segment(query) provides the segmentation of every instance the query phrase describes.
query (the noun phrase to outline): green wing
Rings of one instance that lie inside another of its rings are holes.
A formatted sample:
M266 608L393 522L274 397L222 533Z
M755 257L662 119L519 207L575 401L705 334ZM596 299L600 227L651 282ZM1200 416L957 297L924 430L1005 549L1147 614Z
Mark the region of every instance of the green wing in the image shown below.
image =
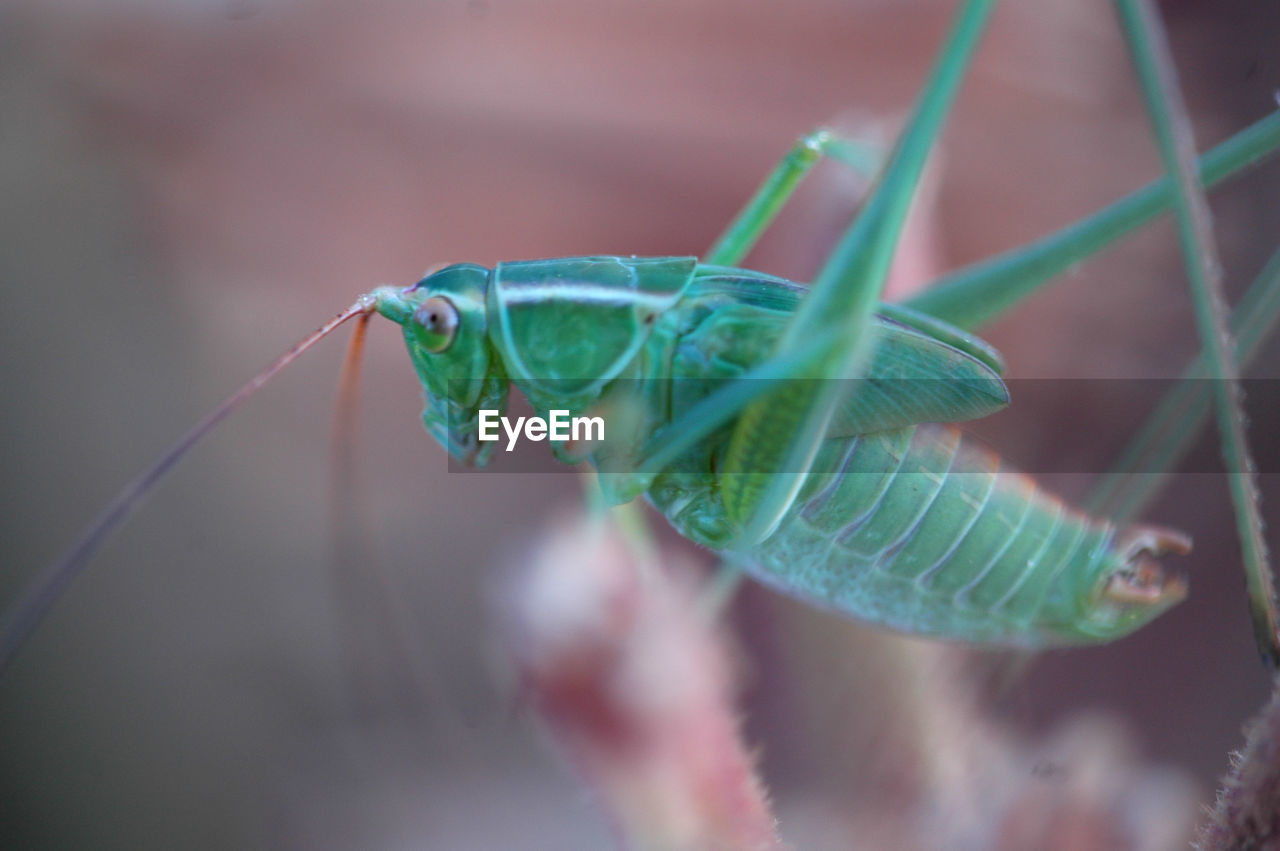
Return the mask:
M987 416L1006 407L1010 400L1008 390L998 373L982 360L944 341L881 314L872 317L879 339L866 377L852 380L849 397L837 412L827 432L833 437L871 432L925 422L958 422Z
M850 381L850 394L828 429L829 436L840 437L927 422L957 422L989 416L1010 404L1008 389L1000 377L1004 365L997 351L985 341L929 315L898 305L882 304L872 322L880 339L865 378ZM695 284L701 292L720 291L740 302L776 312L777 321L770 324L770 333L777 333L806 292L805 288L787 280L745 270L700 265Z

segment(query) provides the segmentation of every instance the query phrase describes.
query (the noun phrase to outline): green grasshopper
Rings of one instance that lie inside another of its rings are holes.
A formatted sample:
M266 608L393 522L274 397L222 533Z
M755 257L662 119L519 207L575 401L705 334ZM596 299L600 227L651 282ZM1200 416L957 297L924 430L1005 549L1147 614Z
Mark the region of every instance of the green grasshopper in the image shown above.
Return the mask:
M1149 556L1189 547L1183 535L1141 526L1121 530L1068 508L960 437L958 430L917 424L966 420L992 413L1009 403L994 351L963 331L911 310L881 304L861 337L875 340L863 381L841 399L829 421L812 432L796 431L812 398L826 389L822 382L750 383L764 395L669 463L653 465L646 452L709 430L702 408L709 390L769 363L798 316L804 289L781 279L686 258L593 257L447 267L407 289L383 288L372 293L373 309L403 326L409 353L426 391L425 427L455 458L484 464L496 444L477 441L480 410L503 410L513 383L540 414L561 408L582 416L613 397L605 410L639 406L641 425L627 429L626 445L593 452L609 503L627 502L643 492L684 537L742 561L753 575L778 588L864 619L908 632L967 640L1043 644L1109 640L1133 631L1183 596L1183 583L1165 574ZM832 334L813 360L847 358L852 340ZM775 470L797 449L812 459L798 475ZM769 502L774 479L797 481L785 500Z
M587 257L445 267L408 288L380 287L302 343L211 414L117 499L67 556L41 575L7 615L0 638L0 668L139 497L204 433L294 357L347 319L377 313L401 324L410 357L426 392L425 427L455 459L483 465L493 447L478 442L479 411L503 409L513 384L539 413L615 411L627 434L591 454L607 502L622 503L644 494L683 536L714 550L770 586L840 612L902 631L959 640L1035 647L1110 641L1138 629L1185 596L1186 584L1154 559L1191 546L1185 534L1152 526L1121 524L1072 509L945 425L991 414L1009 403L998 353L970 332L1079 259L1131 231L1175 203L1174 183L1158 183L1031 247L955 274L906 305L882 304L879 295L921 170L962 80L992 3L966 3L927 88L862 211L810 287L737 267L813 163L825 155L841 156L841 140L821 130L800 140L705 257ZM1280 116L1271 116L1203 157L1200 178L1211 186L1280 145ZM581 460L576 448L556 442L561 460Z

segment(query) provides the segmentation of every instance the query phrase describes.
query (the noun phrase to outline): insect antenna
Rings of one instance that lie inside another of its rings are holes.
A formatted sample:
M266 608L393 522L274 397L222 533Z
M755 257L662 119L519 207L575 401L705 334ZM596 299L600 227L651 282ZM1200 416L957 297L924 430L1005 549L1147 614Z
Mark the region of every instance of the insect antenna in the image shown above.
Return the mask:
M363 355L371 313L365 312L360 315L347 347L339 377L333 427L333 463L340 482L350 479L355 471L351 448L357 438L358 424L358 407Z
M35 576L0 621L0 676L4 673L23 644L47 613L114 531L121 526L133 509L202 438L278 373L318 342L354 316L369 316L374 309L372 297L366 295L300 341L229 396L186 432L148 468L127 484L83 531L69 550Z
M359 399L363 356L369 315L360 316L350 338L340 372L333 414L327 511L331 553L330 566L337 607L344 616L350 697L353 702L374 701L383 696L378 673L373 670L379 660L391 656L391 664L403 668L402 632L392 600L394 596L375 549L367 497L354 452L359 442Z
M353 711L400 709L406 718L420 718L425 707L447 707L446 694L428 658L415 650L422 643L414 614L393 572L388 570L376 546L375 524L355 451L359 446L359 399L363 353L370 313L359 317L343 362L334 412L328 511L336 608L344 615L349 693ZM461 719L450 719L458 730L466 730ZM449 755L457 761L459 753Z

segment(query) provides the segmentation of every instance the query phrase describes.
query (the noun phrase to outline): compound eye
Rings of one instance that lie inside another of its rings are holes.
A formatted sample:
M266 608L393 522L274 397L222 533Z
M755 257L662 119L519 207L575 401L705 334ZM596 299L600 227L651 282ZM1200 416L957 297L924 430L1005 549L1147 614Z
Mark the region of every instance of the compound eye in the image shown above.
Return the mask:
M431 353L440 353L449 348L455 338L459 320L457 310L447 298L440 296L433 296L425 301L415 310L414 320L422 329L420 336L424 348Z

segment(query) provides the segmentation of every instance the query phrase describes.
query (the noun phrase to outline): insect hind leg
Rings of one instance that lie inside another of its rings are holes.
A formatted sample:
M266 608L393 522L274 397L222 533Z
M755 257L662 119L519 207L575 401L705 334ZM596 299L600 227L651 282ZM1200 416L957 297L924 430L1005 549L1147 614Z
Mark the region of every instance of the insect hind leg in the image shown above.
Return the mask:
M792 197L801 182L821 159L828 158L844 164L863 177L872 178L879 169L882 155L875 146L838 135L826 128L820 127L801 137L783 157L703 258L705 264L732 266L741 263Z
M871 197L831 254L781 338L775 357L791 355L815 337L831 335L841 341L831 354L798 378L821 379L786 385L784 405L770 397L748 405L738 420L726 459L725 508L741 525L740 546L751 547L771 534L796 495L843 393L841 379L859 376L874 345L869 328L925 162L949 112L994 4L983 0L969 0L958 13L944 49ZM784 441L770 440L775 435L788 435Z

